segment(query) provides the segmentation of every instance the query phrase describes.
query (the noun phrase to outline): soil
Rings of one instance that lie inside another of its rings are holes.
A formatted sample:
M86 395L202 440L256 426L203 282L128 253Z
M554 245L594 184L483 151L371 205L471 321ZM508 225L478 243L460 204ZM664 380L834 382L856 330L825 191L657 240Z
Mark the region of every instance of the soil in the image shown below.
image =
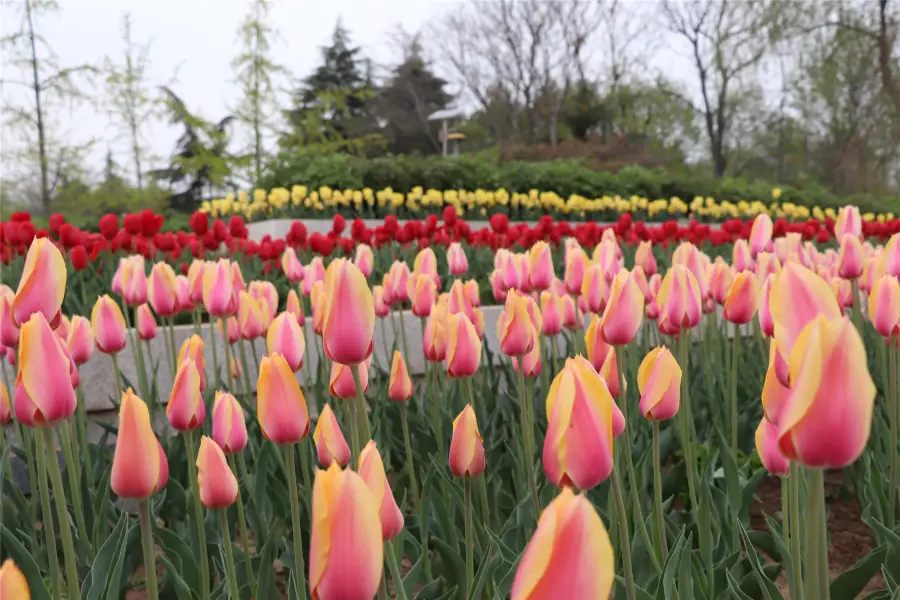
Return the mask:
M828 509L828 525L830 545L829 554L829 566L832 579L852 566L867 554L877 545L868 527L861 520L860 508L854 496L842 492L842 473L838 471L826 473L825 480L826 502ZM765 515L776 516L781 512L781 481L775 477L770 477L762 483L757 491L757 501L751 508L751 525L752 529L767 530ZM866 586L860 598L876 590L885 589L882 577L879 572ZM787 581L783 573L776 582L785 598L789 598Z

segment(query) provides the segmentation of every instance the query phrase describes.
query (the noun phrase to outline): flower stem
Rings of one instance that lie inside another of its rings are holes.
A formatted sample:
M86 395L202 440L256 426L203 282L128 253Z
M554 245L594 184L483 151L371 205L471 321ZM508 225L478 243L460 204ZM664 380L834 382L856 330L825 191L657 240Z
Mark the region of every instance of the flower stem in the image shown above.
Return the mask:
M111 353L110 356L113 364L114 370L114 376L116 387L116 393L115 402L120 402L122 395L123 391L120 373L116 353Z
M465 534L466 546L465 554L466 558L466 597L471 599L471 594L473 590L474 574L474 527L473 522L472 483L470 478L465 478L464 487Z
M225 351L225 361L226 379L228 383L228 387L231 388L232 384L232 379L231 356L229 340L228 339L227 324L225 318L220 318L221 334Z
M151 514L150 503L148 498L139 499L139 513L146 581L147 597L148 600L158 600L158 588L155 555L155 547L151 524Z
M399 600L407 600L407 597L398 565L391 540L384 541L384 552L394 586L395 597Z
M248 403L253 396L253 389L249 374L246 354L245 341L243 338L239 338L238 346L243 374L245 393L248 399Z
M411 492L418 503L420 496L415 470L411 443L408 423L406 403L401 405L402 426L406 453L407 467L409 472Z
M613 468L612 473L612 487L615 500L619 533L626 585L626 594L628 600L636 600L636 595L634 578L632 564L630 541L627 523L627 515L620 481L617 469Z
M251 556L245 513L245 509L241 493L239 492L237 498L237 507L239 534L241 539L241 543L250 580L252 595L255 599L257 595L257 585L255 576L250 558ZM230 468L237 474L236 462L233 454L228 456Z
M665 520L663 508L661 467L660 444L660 429L658 421L652 420L652 426L653 478L657 532L658 537L660 554L664 564L666 560L668 553Z
M363 385L361 381L360 364L350 365L357 396L355 406L356 413L360 438L359 443L359 451L372 439L367 411Z
M738 326L735 326L732 347L731 394L730 412L731 432L731 453L737 463L738 435L738 398L737 394L738 372L738 359L740 345L739 341L741 336ZM737 534L736 528L734 533Z
M212 349L214 368L214 376L217 388L221 387L221 383L220 370L218 360L218 352L215 344L216 339L214 321L211 315L209 322L210 345Z
M818 600L829 600L830 596L827 549L827 536L825 506L824 473L822 469L807 469L807 545L805 554L806 560L806 594L807 598Z
M444 440L442 432L442 426L440 418L439 391L439 381L438 381L440 366L439 362L431 364L431 380L432 396L429 408L432 422L432 426L437 443L440 458L445 456L444 447Z
M526 393L526 382L524 372L524 366L521 361L523 357L519 357L518 382L520 402L520 416L522 431L523 453L523 465L525 469L532 498L533 507L535 512L535 520L540 517L541 508L534 469L534 453L533 426L529 418L528 403Z
M890 428L890 479L887 522L888 526L893 527L895 523L898 485L900 487L900 472L898 472L898 452L897 448L898 438L898 410L900 410L900 399L897 395L898 381L898 352L892 340L888 350L888 371L889 389L886 404L889 416Z
M201 600L209 600L210 594L210 581L208 555L203 512L199 491L196 468L193 464L197 456L195 440L195 431L187 431L184 436L188 463L188 474L193 498L195 523L197 528L200 554L201 580Z
M292 522L292 532L295 560L295 580L297 587L297 597L302 600L307 598L306 589L305 568L301 530L301 522L295 462L295 453L293 445L285 445L286 465L290 495Z
M54 522L51 507L47 477L47 462L48 458L37 443L36 450L38 469L38 481L41 504L41 517L42 527L45 533L52 590L54 600L61 600L62 596L61 589L61 575L59 565Z
M68 598L80 598L80 590L74 546L66 502L66 498L53 438L53 430L48 427L40 429L44 444L50 477L54 491L54 498L56 506L57 519L60 524L60 531L62 539L66 572Z
M402 341L403 353L405 357L409 357L407 338L405 328L405 318L404 318L402 302L400 308L397 312L399 317Z
M75 460L72 448L72 441L69 429L69 420L63 422L59 424L60 442L64 455L67 467L67 475L69 486L72 496L76 525L79 537L83 540L87 548L89 558L93 559L93 551L91 547L90 540L85 523L80 482L77 473L77 461Z
M174 329L174 318L168 318L168 343L171 356L170 367L171 365L171 371L174 381L174 377L177 372L177 368L178 350L175 342Z
M231 598L236 599L240 598L233 555L232 542L228 522L226 509L220 509L219 513L226 559L226 571L230 590Z
M798 463L794 462L790 466L788 477L789 497L789 515L790 537L789 544L791 556L792 570L790 574L791 599L803 600L803 584L801 560L800 517L800 485L801 471Z

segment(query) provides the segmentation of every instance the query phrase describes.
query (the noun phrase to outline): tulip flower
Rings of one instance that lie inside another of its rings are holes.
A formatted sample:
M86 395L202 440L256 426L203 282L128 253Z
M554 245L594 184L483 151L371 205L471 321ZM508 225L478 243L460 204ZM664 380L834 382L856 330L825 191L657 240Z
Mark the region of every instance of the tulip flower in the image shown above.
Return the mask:
M710 290L712 298L720 305L724 305L728 293L734 281L734 274L732 268L720 257L717 258L710 268L709 281Z
M406 402L412 397L413 391L413 384L411 379L405 362L400 352L395 350L393 356L390 374L388 393L390 399L399 402Z
M596 371L604 380L611 395L615 400L620 394L620 378L617 366L615 348L604 340L602 334L602 322L600 317L595 316L586 330L584 338L589 361Z
M187 277L191 302L196 305L203 304L203 282L205 269L208 263L202 260L194 259L191 264L188 270Z
M759 298L759 285L756 277L751 271L743 271L737 275L729 291L724 304L723 315L725 319L732 323L739 324L745 324L751 321L757 310Z
M10 558L7 558L0 567L0 597L5 599L20 600L30 600L31 598L27 581L24 575Z
M473 324L465 315L460 313L447 315L446 323L447 337L445 363L448 376L456 378L469 377L473 376L477 370L481 360L482 343Z
M353 264L358 268L365 278L369 278L374 266L374 255L371 247L366 244L357 244L356 251Z
M737 239L734 244L732 254L732 266L735 272L739 273L753 269L753 261L751 255L751 250L746 240Z
M269 327L266 337L268 353L273 354L277 353L283 356L294 373L302 368L304 361L304 354L306 345L303 330L297 322L296 318L291 314L286 312L277 316Z
M332 396L345 400L357 400L357 392L351 367L333 362L331 372L329 386L329 390ZM363 386L363 392L368 391L369 381L369 368L368 361L360 364L360 379Z
M567 290L569 294L575 295L582 293L584 276L589 266L589 260L583 249L572 247L574 248L566 253L564 281Z
M390 307L385 299L385 288L382 286L375 286L373 289L373 301L375 313L377 317L382 318L387 317L390 313Z
M123 314L117 303L108 294L98 298L92 310L91 321L94 339L99 350L107 354L114 354L120 352L126 346L126 327Z
M408 266L405 262L399 261L394 261L390 268L388 282L390 284L385 286L391 304L400 303L404 302L408 300L408 279L410 275L410 271Z
M862 221L860 216L859 207L848 205L840 208L834 226L835 238L842 241L846 234L852 235L858 238L862 236Z
M178 299L176 275L171 266L163 262L158 262L153 267L147 285L147 298L154 311L161 317L174 317L181 309Z
M607 342L615 346L628 344L635 338L643 317L643 295L630 273L620 272L615 277L610 288L609 298L602 316L602 335Z
M609 477L613 467L613 400L606 385L591 365L583 357L579 356L574 359L567 359L565 366L553 380L546 399L546 413L548 417L548 427L543 452L543 463L545 472L549 480L558 487L573 486L579 489L590 489Z
M757 257L761 253L768 250L771 245L773 230L773 224L771 218L767 213L761 213L754 218L750 233L749 242L750 250L753 257Z
M284 357L279 354L272 354L263 358L260 366L257 389L257 415L264 437L278 444L292 444L298 442L309 433L309 419L306 401L299 384Z
M643 360L639 368L637 377L640 394L640 410L647 419L657 421L670 419L677 413L679 406L682 371L671 352L666 347L657 347L650 351Z
M828 320L839 318L842 314L834 294L826 281L816 274L796 262L788 262L773 282L769 298L769 305L774 324L774 338L782 356L787 357L791 355L793 343L804 327L819 315L823 315Z
M111 489L118 497L141 499L150 497L166 485L168 478L168 464L165 454L152 429L149 411L145 403L129 388L122 395L119 411L119 425L110 478Z
M775 278L775 274L770 274L764 280L759 293L759 298L758 315L760 327L763 334L770 338L774 336L774 323L771 312L770 307L771 288Z
M756 449L762 463L769 473L778 476L785 476L789 473L790 467L790 462L781 452L778 446L777 427L767 419L763 418L760 423L755 433L755 439Z
M330 405L326 404L320 414L313 434L313 438L319 463L326 468L335 463L343 467L350 461L351 451L342 432Z
M94 343L92 330L90 321L82 316L77 315L72 318L66 343L69 350L70 356L76 365L81 365L87 362L91 355Z
M56 326L61 316L60 311L66 288L66 263L60 251L48 238L36 238L32 241L26 256L23 269L12 305L12 315L14 324L20 327L26 323L34 313L40 312L52 327Z
M281 267L286 277L291 283L296 284L302 281L304 277L304 269L297 256L295 250L291 247L287 247L282 255L281 262Z
M845 234L841 241L840 251L838 261L838 274L841 278L851 280L856 279L862 275L864 264L866 260L860 239L857 235Z
M342 470L335 463L326 470L317 470L312 494L312 525L309 547L310 551L309 580L312 597L319 600L370 600L376 595L382 576L384 555L379 503L361 477L351 470Z
M779 273L782 267L781 262L775 254L763 252L757 256L756 275L762 281L770 275L773 275Z
M325 295L325 285L324 281L317 281L312 287L310 295L310 303L312 311L312 326L315 334L321 336L323 330L326 300Z
M12 417L12 409L9 394L6 386L4 382L0 382L0 424L4 424L10 422Z
M447 260L450 273L456 276L464 275L468 269L468 262L464 251L459 242L452 242L449 246L447 252Z
M563 302L554 292L544 291L540 295L540 309L542 317L542 334L549 336L554 336L561 333L563 325Z
M603 599L611 598L615 579L615 560L611 543L603 522L585 495L577 495L569 488L564 488L541 514L536 529L524 551L512 584L511 600Z
M373 296L365 278L356 266L345 260L337 259L330 264L326 274L326 285L322 335L325 354L333 361L341 364L352 365L361 363L372 354L373 346L375 317Z
M880 266L880 270L882 274L888 274L900 279L900 232L893 234L884 248L881 255Z
M49 427L66 419L75 412L76 400L71 374L75 364L70 361L67 349L53 332L42 313L36 312L22 325L18 359L19 367L15 391L15 412L18 420L28 427Z
M440 362L444 360L446 356L446 343L447 335L446 322L447 312L445 308L441 307L435 307L427 321L425 329L423 333L423 352L426 359L431 362Z
M178 367L188 359L193 361L200 377L200 387L201 393L206 387L205 362L203 357L204 347L204 340L198 335L194 334L184 341L180 347L176 362Z
M321 257L317 256L311 260L309 264L304 269L304 278L302 284L302 292L304 296L310 296L313 285L319 281L324 281L325 271Z
M544 241L539 241L530 248L528 256L529 268L529 284L534 290L543 291L549 289L555 277L551 250L548 244Z
M175 288L177 300L181 310L189 312L195 310L195 304L191 298L190 285L189 279L183 275L177 275Z
M540 374L542 369L541 348L537 330L532 327L532 347L530 351L523 356L518 358L514 356L511 358L514 369L517 373L521 367L524 371L524 377L536 377Z
M579 329L583 326L583 321L584 319L582 311L576 311L575 301L571 296L568 295L561 297L563 304L563 326L568 329L572 330Z
M234 454L240 452L246 447L248 438L244 412L237 400L231 393L216 391L212 414L212 437L226 454Z
M869 296L868 305L869 318L876 331L886 338L893 336L900 335L900 282L897 278L890 275L883 275L875 284Z
M238 309L238 327L242 338L251 341L265 334L268 320L267 315L268 307L265 302L261 303L256 300L246 291L239 292Z
M285 312L293 315L298 324L302 328L304 325L305 319L299 296L295 290L291 289L288 293L286 300Z
M692 328L698 324L702 315L701 304L702 297L699 284L692 271L680 264L675 264L666 274L662 281L657 297L657 302L660 308L660 319L664 319L675 331Z
M621 270L622 266L619 261L619 257L621 253L616 241L612 239L601 240L601 243L596 246L593 253L593 260L594 264L599 266L604 276L607 283L610 283L617 273Z
M144 258L140 255L132 255L123 260L121 275L121 282L122 296L126 304L130 306L135 307L148 301L148 289Z
M218 331L221 337L226 340L229 345L236 343L241 339L240 334L239 322L236 316L231 316L226 319L220 318L216 325ZM223 321L224 323L224 330L223 327Z
M385 473L383 461L374 441L370 440L360 454L358 471L360 476L371 492L376 503L380 508L380 516L383 541L390 540L397 536L403 528L404 519L394 497Z
M813 468L842 468L854 462L862 452L869 437L876 389L867 369L865 347L858 331L846 317L829 318L820 314L812 319L797 337L790 353L789 364L792 381L790 397L778 418L778 446L786 457Z
M62 340L66 340L67 338L70 325L70 319L65 315L61 313L59 321L57 325L54 329L54 333Z
M649 241L642 241L639 244L635 254L634 263L637 266L641 266L645 274L649 277L651 277L657 273L657 264L652 249L652 243Z
M501 352L510 356L522 356L526 354L532 349L534 340L532 333L533 327L531 318L528 311L527 298L511 291L508 296L503 310L497 322L497 334L500 341Z
M411 311L413 315L421 318L426 317L430 314L431 310L437 296L437 287L432 276L428 274L422 273L411 275L408 281L409 291L409 298L411 302Z
M464 291L470 305L477 308L477 307L481 306L481 302L480 291L478 281L474 279L470 279L464 283Z
M508 291L504 286L502 273L498 270L495 269L488 278L491 284L492 294L496 302L504 302Z
M199 450L196 460L197 477L200 499L204 507L212 509L222 509L232 505L238 497L238 483L229 465L222 449L213 439L202 435Z
M589 266L582 279L581 296L588 312L599 314L603 312L606 306L609 290L604 270L599 264L595 263Z
M13 317L13 305L14 297L11 291L5 294L0 294L0 345L12 348L17 347L19 336L19 327ZM6 292L9 289L4 286Z
M203 278L202 299L205 307L210 316L216 318L229 316L234 313L235 301L232 272L230 263L227 259L221 258L215 263L208 264L203 270Z
M173 428L179 431L189 431L203 426L206 415L205 405L201 396L200 377L196 363L189 357L180 362L166 409L166 415Z
M145 303L139 306L136 311L137 329L141 340L150 340L155 338L157 334L157 324L148 304Z
M471 405L467 405L461 413L454 419L449 457L449 464L451 472L458 477L476 477L485 470L485 458L482 438L479 432L475 412Z

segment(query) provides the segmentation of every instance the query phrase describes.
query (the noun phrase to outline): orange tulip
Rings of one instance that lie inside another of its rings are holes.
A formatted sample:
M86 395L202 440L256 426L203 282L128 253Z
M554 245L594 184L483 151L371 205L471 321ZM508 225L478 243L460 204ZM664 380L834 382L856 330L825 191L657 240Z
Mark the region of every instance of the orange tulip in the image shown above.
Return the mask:
M504 287L502 273L496 269L490 273L489 279L491 286L493 296L496 302L504 302L507 294L507 289Z
M606 278L604 269L599 264L595 263L589 266L582 279L581 295L589 312L599 314L603 312L606 306L609 295L609 289Z
M749 242L751 252L754 257L765 251L769 251L773 233L773 224L771 219L768 214L762 213L754 218L750 233Z
M532 328L531 332L532 338L532 348L528 353L521 357L512 356L511 360L515 371L518 372L520 368L524 369L524 373L526 377L536 377L540 374L542 369L541 348L537 330Z
M657 347L650 351L640 365L637 376L640 395L640 410L646 418L657 421L670 419L677 413L680 401L680 391L682 376L682 371L671 352L666 347Z
M304 325L305 319L299 296L295 290L291 289L287 295L286 302L285 312L293 315L298 324L302 328Z
M61 314L60 319L57 325L54 329L54 332L61 340L66 341L71 322L69 318L65 315Z
M390 375L388 394L391 399L395 401L402 402L408 401L412 396L413 392L413 384L408 372L406 364L400 352L395 350L393 357Z
M248 438L244 412L237 400L231 393L216 391L212 415L212 437L226 454L234 454L240 452L246 447Z
M566 252L565 262L564 283L569 294L576 295L582 292L582 287L585 274L589 266L589 260L583 249L579 247L572 247L572 249Z
M279 299L278 292L274 285L269 281L252 281L247 290L261 308L265 309L264 312L266 318L265 324L267 328L274 316L278 313Z
M402 531L404 523L404 519L393 495L385 473L383 461L374 441L370 440L360 454L358 471L360 476L366 484L380 508L380 513L382 533L382 539L387 540L392 539Z
M543 291L549 289L555 277L554 269L551 250L548 244L544 241L538 241L531 248L528 255L529 263L529 282L531 287L538 291Z
M152 429L149 412L145 403L129 388L122 395L119 411L119 425L110 478L110 486L114 493L120 497L141 499L150 497L166 485L168 477L168 461Z
M772 283L769 300L769 307L774 323L774 339L782 356L787 357L791 355L793 344L803 328L820 314L829 320L839 318L842 313L834 294L825 280L810 270L795 262L788 262Z
M351 368L348 366L337 363L332 363L332 368L330 377L329 392L335 397L346 400L356 400L357 396L357 392ZM360 380L363 387L363 393L368 392L369 380L369 364L366 362L360 364Z
M447 260L450 273L456 276L460 276L466 273L468 269L468 262L464 250L458 242L452 242L449 246L447 252Z
M532 349L534 341L532 321L528 311L528 299L514 291L510 291L503 310L497 322L497 335L500 342L500 351L509 356L524 356Z
M242 338L248 340L253 340L264 335L266 331L268 318L266 314L268 310L268 306L264 302L260 303L255 299L246 291L239 292L238 311L238 326Z
M375 319L373 296L365 278L356 266L343 259L337 259L330 264L326 273L325 310L323 317L323 344L326 355L334 362L347 365L360 364L372 354L373 346Z
M676 334L679 330L692 328L698 324L702 315L701 304L702 297L699 285L693 272L683 265L676 264L668 271L663 279L658 292L656 301L660 308L660 314L659 319L665 322Z
M155 338L157 334L157 324L148 304L143 304L138 307L136 311L137 329L141 340L150 340Z
M10 558L7 558L0 567L0 598L12 600L30 600L31 598L28 585L24 575Z
M214 264L198 259L194 259L189 267L187 276L190 298L192 303L196 305L203 304L203 286L204 274L207 264Z
M11 290L4 285L2 289L4 293L0 294L0 345L12 348L17 347L19 336L19 327L13 317L13 307L14 296Z
M860 239L857 235L845 234L841 241L840 251L838 259L838 274L841 278L851 280L856 279L862 275L863 270L866 259Z
M309 433L309 419L306 401L299 384L284 357L278 354L263 357L260 367L257 388L257 416L264 437L278 444L292 444L298 442Z
M325 270L323 265L322 258L317 256L311 260L309 264L304 269L304 278L302 284L302 292L304 296L310 296L313 285L319 281L324 281L325 274Z
M644 297L631 274L626 272L620 272L615 277L610 288L609 298L602 319L602 333L605 340L612 345L624 345L630 343L635 337L643 319Z
M121 282L122 296L126 304L133 307L144 303L148 301L148 289L144 258L140 255L132 255L123 260L121 275Z
M342 432L330 405L326 404L320 414L313 434L313 438L319 463L326 468L335 463L342 467L350 461L351 451Z
M756 277L751 271L743 271L737 275L729 291L724 304L723 315L725 319L732 323L739 324L745 324L751 321L757 310L759 298L759 285Z
M594 263L599 266L605 277L606 282L609 284L622 268L619 258L621 252L615 239L607 239L600 242L595 248L592 256Z
M540 308L542 316L542 334L549 336L554 336L561 333L563 325L563 302L554 292L548 291L543 291L540 295Z
M327 470L317 470L313 490L309 577L312 598L319 600L369 600L375 596L382 577L383 565L383 544L379 503L361 477L351 470L342 470L335 463Z
M615 400L620 394L620 377L617 366L617 361L614 347L606 342L603 338L601 321L600 317L595 316L588 327L584 336L589 362L603 379L611 395Z
M579 489L588 489L597 485L609 476L613 467L613 400L603 380L585 358L578 356L574 359L567 359L565 366L554 379L547 395L546 410L548 417L548 427L543 452L543 462L545 473L552 483L560 487L573 486Z
M512 583L511 600L604 599L611 598L615 579L615 560L610 539L601 519L585 495L577 494L565 487L542 513L535 531L525 549Z
M876 331L886 338L900 335L900 282L897 278L890 275L883 275L875 284L869 296L868 305L869 318Z
M433 309L431 314L426 323L426 327L423 336L423 352L426 359L431 362L440 362L444 360L446 356L446 344L447 334L446 325L447 309L441 306L438 306Z
M104 295L97 300L92 310L91 321L94 339L99 350L107 354L116 354L126 347L126 328L124 317L118 304L108 295Z
M18 420L28 427L48 427L65 420L75 412L76 399L71 376L74 366L68 355L68 350L53 332L42 313L36 312L22 325L18 359L19 371L16 379L15 400L15 412Z
M447 337L445 362L448 376L456 378L473 376L477 370L481 360L482 343L473 324L465 315L460 313L448 315L446 319Z
M370 276L374 266L374 255L371 247L366 244L358 244L353 262L366 279Z
M325 285L324 281L317 281L312 287L310 295L310 302L312 309L312 326L315 334L321 336L323 331L326 300L325 295Z
M859 207L848 205L840 208L834 226L835 239L841 240L848 234L858 237L862 237L862 221L860 216Z
M900 232L893 234L884 248L881 254L880 265L879 269L882 274L888 274L900 279Z
M226 259L220 258L217 262L207 264L203 270L202 277L202 301L211 317L225 317L235 313L236 296L234 290L232 270L230 262Z
M710 267L709 282L711 295L717 304L723 305L734 281L734 274L732 268L721 257L717 257L715 261Z
M377 317L382 318L387 317L390 313L390 308L385 299L385 288L381 285L373 287L373 301L375 313Z
M777 427L763 417L755 433L755 441L757 452L764 467L772 474L778 476L784 476L788 474L790 469L790 462L781 452L778 446Z
M10 422L12 417L11 410L11 404L9 394L5 383L0 382L0 424L4 424Z
M769 253L760 253L757 257L757 262L756 273L758 278L762 281L770 275L773 275L779 273L782 267L781 263L777 256L777 255Z
M414 316L420 317L427 317L430 313L437 296L437 287L432 275L424 273L415 273L408 278L409 298L411 302L411 311Z
M390 304L401 303L408 300L408 279L410 275L410 271L408 266L405 262L399 261L394 261L390 268L389 276L386 280L385 286L388 300Z
M287 247L282 255L281 262L281 267L286 277L291 283L296 284L303 280L304 276L304 269L297 256L293 247Z
M304 364L305 340L303 330L297 322L296 318L291 314L286 312L277 316L268 329L266 337L268 353L272 354L276 353L283 356L293 372L297 372Z
M764 280L759 293L759 299L758 314L759 322L762 333L770 338L774 336L774 323L771 312L770 307L771 288L774 281L775 275L770 274Z
M734 242L732 261L732 267L736 273L740 273L754 269L753 261L751 255L751 250L746 240L739 239Z
M464 409L454 420L449 456L449 466L453 475L460 477L476 477L485 470L485 457L482 437L479 432L475 413L471 405L467 405Z
M707 266L708 258L690 242L682 242L672 254L672 265L680 265L686 268L694 275L699 291L700 298L703 299L707 298L709 294L709 284L707 274Z
M15 325L21 326L28 321L34 313L41 313L52 327L56 326L61 316L60 311L66 287L66 266L64 258L58 248L48 238L34 238L27 253L22 273L12 306L12 314Z
M178 354L176 365L179 366L188 359L192 359L200 376L200 389L202 393L206 388L205 362L203 357L204 347L204 341L199 335L193 334L183 342Z
M178 299L176 274L169 264L162 262L158 262L153 267L147 285L147 297L150 305L156 313L162 317L174 317L181 309Z
M189 357L180 363L166 409L166 415L173 428L179 431L189 431L203 426L206 415L206 409L201 395L200 378L196 363Z
M800 332L793 345L789 360L792 383L790 396L778 419L778 446L787 458L812 468L842 468L854 462L862 452L869 437L876 389L867 369L865 347L858 331L846 316L831 319L819 314Z
M66 343L71 357L77 366L86 363L89 359L92 353L94 343L92 330L90 321L82 316L77 315L72 318Z
M202 435L196 462L197 474L197 481L201 502L205 507L213 509L223 509L234 503L238 495L238 483L228 463L223 451L213 439Z
M634 260L636 266L641 266L645 274L649 277L651 277L657 273L657 264L652 249L652 242L647 241L640 242L636 251Z

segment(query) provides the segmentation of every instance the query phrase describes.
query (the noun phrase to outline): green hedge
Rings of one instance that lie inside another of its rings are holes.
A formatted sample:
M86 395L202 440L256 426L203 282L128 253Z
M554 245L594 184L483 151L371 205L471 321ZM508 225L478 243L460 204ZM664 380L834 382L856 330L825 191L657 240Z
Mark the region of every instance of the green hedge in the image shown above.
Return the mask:
M326 186L336 189L389 188L404 193L416 186L443 190L452 189L476 190L505 188L508 192L552 191L564 197L575 194L593 198L605 195L642 196L651 199L677 197L688 203L696 196L712 197L719 201L772 201L772 189L778 186L782 192L780 201L811 207L834 208L853 203L866 212L900 212L900 196L887 197L864 194L840 197L818 183L803 187L779 186L770 182L732 178L714 179L631 166L616 172L594 170L574 159L539 162L511 161L502 163L494 156L425 157L402 156L367 159L338 154L328 155L295 154L278 158L258 186L264 189L305 185L312 189Z

